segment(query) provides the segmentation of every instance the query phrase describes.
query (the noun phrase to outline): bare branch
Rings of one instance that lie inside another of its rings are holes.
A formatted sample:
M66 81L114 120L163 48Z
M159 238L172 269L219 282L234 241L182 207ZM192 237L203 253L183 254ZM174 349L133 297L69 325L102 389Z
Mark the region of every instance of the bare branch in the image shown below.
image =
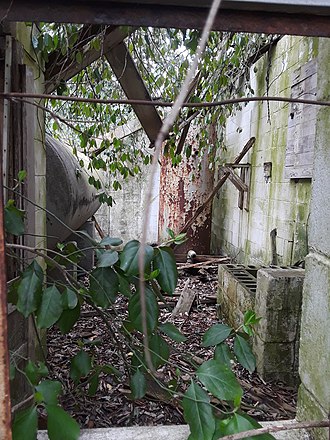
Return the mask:
M305 422L289 423L280 425L272 426L265 427L228 435L222 438L222 440L240 440L249 437L261 435L266 433L277 432L281 431L298 429L315 428L329 427L329 420L324 420L322 421L311 421Z
M195 57L188 71L178 96L170 112L165 119L155 142L155 152L153 156L150 179L149 189L146 196L144 205L145 209L141 242L141 246L139 252L139 261L140 281L139 285L140 291L141 314L144 338L143 337L144 351L147 364L151 371L154 371L150 354L148 341L147 316L144 279L144 248L146 241L146 236L150 218L150 208L152 197L152 187L156 173L161 150L163 142L166 138L178 115L189 91L190 85L193 79L200 60L205 49L209 33L218 10L221 0L213 0L211 8L208 15L196 53Z
M173 107L174 103L170 102L155 100L154 101L133 99L109 99L87 98L82 98L74 96L68 96L45 94L39 94L15 92L11 92L9 93L0 93L0 99L12 99L10 100L29 98L40 99L57 100L77 102L82 102L96 104L102 104L131 105L136 104L164 107ZM323 106L330 106L330 101L323 101L311 99L292 98L280 96L255 96L251 97L242 97L227 99L219 101L194 103L190 102L183 102L180 108L208 108L239 103L252 102L277 102L296 103ZM31 101L30 104L34 104Z

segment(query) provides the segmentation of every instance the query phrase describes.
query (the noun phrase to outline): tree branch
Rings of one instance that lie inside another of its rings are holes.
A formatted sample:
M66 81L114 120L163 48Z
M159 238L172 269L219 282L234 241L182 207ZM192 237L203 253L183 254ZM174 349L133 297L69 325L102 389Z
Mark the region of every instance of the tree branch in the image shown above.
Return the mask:
M174 104L172 109L165 119L155 142L155 150L152 161L151 174L149 179L150 185L145 200L144 209L145 207L141 245L139 252L139 268L140 278L139 282L141 309L141 315L144 339L143 337L144 350L147 364L151 371L154 372L154 368L151 359L148 340L147 316L144 277L144 249L146 241L146 236L150 218L150 209L152 197L152 188L158 165L158 162L163 143L166 138L178 115L186 98L191 82L193 79L199 63L206 46L209 33L218 10L221 0L213 0L202 34L196 53L195 57L188 71L185 79L183 83L179 94Z
M133 99L108 99L88 98L84 98L73 96L69 96L45 94L24 93L18 92L12 92L8 93L0 93L0 99L9 99L11 100L28 98L37 99L59 100L77 102L97 104L103 104L130 105L137 104L164 107L173 107L175 103L163 101L155 100L154 101ZM194 103L190 102L183 102L180 108L184 107L191 108L208 108L239 103L254 102L276 102L297 103L311 105L330 106L330 101L324 101L309 99L293 98L277 96L255 96L251 97L245 97L233 98L219 101ZM33 105L35 103L26 101Z
M322 421L312 421L292 423L285 424L260 428L242 432L229 435L222 437L222 440L240 440L249 437L261 435L267 433L298 429L314 428L318 428L329 427L330 429L330 423L327 419Z

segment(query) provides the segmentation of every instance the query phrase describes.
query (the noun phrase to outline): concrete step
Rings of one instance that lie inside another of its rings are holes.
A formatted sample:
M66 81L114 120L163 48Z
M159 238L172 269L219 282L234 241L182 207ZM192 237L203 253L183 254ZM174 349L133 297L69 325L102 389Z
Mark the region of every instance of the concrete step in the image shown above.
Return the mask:
M81 435L79 440L187 440L190 432L188 425L162 425L160 426L135 426L129 427L109 428L87 429L81 431ZM278 440L311 440L306 430L292 430L279 432L272 435ZM37 439L40 440L49 440L48 436L46 431L39 431ZM286 424L295 421L285 421L281 422L267 422L261 424L264 426Z

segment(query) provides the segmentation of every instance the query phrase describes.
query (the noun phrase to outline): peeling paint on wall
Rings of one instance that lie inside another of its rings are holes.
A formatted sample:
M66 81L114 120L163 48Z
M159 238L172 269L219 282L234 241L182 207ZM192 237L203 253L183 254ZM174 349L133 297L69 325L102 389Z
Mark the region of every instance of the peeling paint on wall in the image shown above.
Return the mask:
M180 164L176 166L172 165L171 158L163 156L161 162L160 192L159 235L161 242L167 238L166 228L172 229L175 233L179 233L187 221L192 217L196 210L204 201L213 189L214 172L209 167L209 158L206 153L202 158L197 157L199 145L195 135L195 131L192 129L185 142L191 145L192 154L189 160L184 156ZM188 241L176 248L180 252L185 252L190 249L194 249L197 253L204 254L210 254L211 214L211 203L198 218L187 233Z

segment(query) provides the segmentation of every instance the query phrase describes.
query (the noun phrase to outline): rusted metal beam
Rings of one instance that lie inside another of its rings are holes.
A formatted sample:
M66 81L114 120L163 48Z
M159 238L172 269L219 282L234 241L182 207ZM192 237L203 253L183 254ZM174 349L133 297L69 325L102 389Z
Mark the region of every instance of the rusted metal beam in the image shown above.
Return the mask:
M128 99L132 99L151 100L151 97L145 85L125 44L122 42L106 53L105 56L116 76ZM146 133L150 141L154 142L162 125L161 119L155 107L151 106L136 105L132 105L134 111Z
M4 201L3 197L2 168L3 156L2 158L3 146L3 131L4 103L0 101L0 189L0 439L5 440L11 440L11 413L10 396L9 373L9 358L8 347L7 324L7 296L6 273L5 248L4 217ZM0 92L4 87L4 63L0 63ZM4 39L0 40L0 57L4 57Z
M133 29L129 27L114 27L106 31L99 50L90 48L83 53L82 62L77 62L75 58L73 60L69 55L64 63L58 62L54 59L46 65L45 78L45 89L46 93L50 93L54 91L62 81L67 81L103 55L125 39L129 35L133 32Z
M186 6L174 1L166 4L153 4L113 2L98 0L87 0L83 2L79 0L58 0L54 2L46 2L42 0L2 0L0 6L0 20L5 19L11 21L41 21L83 23L97 24L141 26L166 27L201 29L206 20L207 8L195 6L197 2L191 2ZM268 8L265 1L262 10L260 5L250 3L226 2L231 9L221 8L212 28L219 31L233 31L314 36L330 36L330 6L325 6L320 9L323 15L317 15L315 9L306 7L304 8L291 4L290 13L286 12L288 8L283 4L281 8L275 10ZM240 6L245 5L251 9L243 10ZM270 6L275 2L269 2Z

